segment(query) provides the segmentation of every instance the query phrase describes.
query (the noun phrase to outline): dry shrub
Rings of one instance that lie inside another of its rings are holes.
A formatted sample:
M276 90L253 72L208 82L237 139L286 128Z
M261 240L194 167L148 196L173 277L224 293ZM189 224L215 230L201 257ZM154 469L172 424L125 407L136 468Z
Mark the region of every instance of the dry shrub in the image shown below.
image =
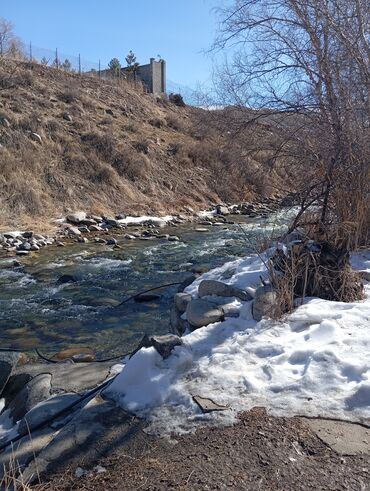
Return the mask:
M148 121L150 125L156 128L160 128L164 125L164 121L161 119L157 118L153 118Z
M28 70L24 70L20 71L15 68L9 74L9 70L0 70L0 89L13 89L19 87L31 87L33 84L33 78L32 73Z
M185 125L183 119L181 119L175 115L173 114L169 114L166 118L166 122L167 126L175 130L181 132L179 131L184 132L185 130Z
M28 116L26 115L18 119L18 128L27 131L35 132L37 133L42 125L42 121L40 113L34 112Z
M345 302L353 302L363 299L364 289L360 274L352 270L350 262L350 255L347 248L325 242L304 241L295 243L289 247L286 254L279 248L269 262L269 273L271 282L277 294L277 302L274 316L279 317L284 313L292 311L297 298L316 297L327 300Z
M96 163L94 170L95 174L92 178L93 181L104 185L113 187L117 187L119 183L119 176L115 170L109 165L102 163Z
M134 142L133 145L133 146L137 151L142 153L147 154L149 153L149 144L148 140L144 139L142 139L142 140Z
M114 138L111 134L107 133L102 133L95 131L84 134L81 137L82 141L87 144L92 148L103 158L107 161L111 161L114 159L116 147L116 142Z
M147 156L141 153L137 153L137 151L131 147L127 146L120 150L115 159L113 163L113 166L119 175L126 177L132 181L136 181L140 180L144 178L148 179L148 174L151 170L151 166L150 161Z
M64 91L59 93L58 95L58 99L63 102L69 104L73 102L77 102L80 98L80 93L78 89L74 87L69 87L64 90Z

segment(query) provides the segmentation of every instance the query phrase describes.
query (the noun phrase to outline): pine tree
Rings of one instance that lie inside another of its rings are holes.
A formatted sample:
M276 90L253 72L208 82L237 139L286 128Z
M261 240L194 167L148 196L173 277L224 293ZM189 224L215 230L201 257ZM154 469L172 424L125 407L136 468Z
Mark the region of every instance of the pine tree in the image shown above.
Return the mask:
M127 70L131 72L135 73L138 67L139 67L139 63L137 61L136 56L131 49L125 58L127 65Z
M121 65L119 60L117 59L119 58L114 58L109 62L108 66L113 76L119 76L121 68Z

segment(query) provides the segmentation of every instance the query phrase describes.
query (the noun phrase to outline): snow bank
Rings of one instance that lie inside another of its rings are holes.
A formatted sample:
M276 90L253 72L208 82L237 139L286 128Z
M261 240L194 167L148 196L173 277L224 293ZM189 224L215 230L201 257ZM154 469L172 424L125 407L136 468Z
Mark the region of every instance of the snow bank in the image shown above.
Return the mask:
M147 216L133 217L129 216L123 219L118 220L117 219L118 223L126 225L129 224L137 224L139 225L145 222L149 221L158 226L167 224L169 221L173 220L174 217L170 215L166 215L168 216L160 217Z
M184 345L176 347L169 359L163 360L154 348L142 349L133 356L109 388L108 393L124 408L150 420L152 430L161 433L189 431L200 421L227 424L233 422L237 412L262 405L275 415L302 415L332 417L362 422L370 418L370 284L365 282L366 300L356 303L345 303L309 298L290 315L280 322L264 319L257 323L251 316L251 302L238 302L239 316L199 329L183 337ZM205 274L186 289L195 297L200 279L216 279L252 291L258 286L260 276L266 274L263 258L250 257L231 262ZM191 398L195 395L212 398L215 402L230 406L229 410L204 416ZM353 255L354 268L370 271L370 250Z

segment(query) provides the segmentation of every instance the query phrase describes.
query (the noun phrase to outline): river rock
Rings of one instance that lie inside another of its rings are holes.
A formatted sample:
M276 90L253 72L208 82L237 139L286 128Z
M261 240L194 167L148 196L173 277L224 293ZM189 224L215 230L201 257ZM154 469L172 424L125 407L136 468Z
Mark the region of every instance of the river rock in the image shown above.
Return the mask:
M229 215L230 213L228 207L221 205L217 205L216 208L216 213L219 215Z
M276 306L277 296L276 292L271 285L267 285L256 288L255 296L252 307L252 315L255 320L260 321L263 317L267 317L272 315Z
M193 283L196 279L198 277L194 274L191 274L181 282L178 288L178 292L183 292L187 286L188 286Z
M205 300L199 299L194 299L189 302L186 309L186 313L187 319L191 326L197 328L205 326L209 324L223 320L224 316L223 310L216 305L212 303Z
M93 224L88 227L90 232L97 232L102 230L100 226L97 224Z
M106 242L108 246L109 245L115 245L117 244L117 240L114 238L108 238Z
M176 335L181 336L182 336L185 330L183 328L183 319L181 319L181 315L173 304L170 310L170 332Z
M10 351L0 352L0 397L11 375L13 369L17 364L20 356L18 352Z
M119 228L120 228L121 225L120 225L119 221L112 217L106 217L105 220L105 224L106 224L112 227Z
M155 336L151 336L150 339L152 345L156 350L162 357L164 359L168 358L175 347L183 344L183 343L180 337L173 334L167 334L169 335Z
M49 397L51 389L51 374L47 373L43 373L38 375L28 382L24 387L11 402L9 405L10 415L13 421L18 421L23 418L25 414L35 406Z
M231 285L228 285L222 282L214 280L204 280L200 282L198 289L198 294L200 298L213 295L223 297L234 297L238 298L243 301L250 301L252 298L250 294L242 290Z
M74 283L77 281L75 277L73 275L65 274L66 275L62 275L58 278L57 283L58 284Z
M81 236L81 232L77 227L71 226L67 229L68 236L69 235L73 237L79 237Z
M192 298L191 294L183 292L180 292L175 294L174 299L175 306L177 310L180 314L184 313L188 304L192 299Z
M88 227L94 225L96 225L97 222L94 219L90 218L83 218L85 219L81 220L79 224L82 225L84 225Z
M79 348L67 348L59 352L53 356L53 360L62 361L69 359L75 362L81 363L86 362L91 362L95 360L95 355L92 349L84 347Z
M80 224L80 223L86 219L86 213L81 211L68 215L66 218L68 222L73 224L76 225Z
M160 295L151 293L143 293L134 297L134 301L139 303L144 302L146 302L160 299L161 298Z
M16 255L20 256L24 256L29 255L30 251L26 250L17 250L16 253Z
M169 236L167 240L170 241L180 241L180 238L177 236Z
M31 244L29 242L25 242L23 243L22 243L18 246L19 250L28 251L32 250L31 249Z

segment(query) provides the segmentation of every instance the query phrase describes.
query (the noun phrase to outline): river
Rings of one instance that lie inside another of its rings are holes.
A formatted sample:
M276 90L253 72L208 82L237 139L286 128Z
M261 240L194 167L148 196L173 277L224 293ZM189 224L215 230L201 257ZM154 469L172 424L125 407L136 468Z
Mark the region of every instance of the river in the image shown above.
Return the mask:
M177 243L164 240L146 241L139 240L129 241L112 232L122 249L115 250L110 246L93 243L74 244L63 248L51 246L28 258L22 258L22 267L13 267L14 257L0 256L0 346L21 349L27 351L37 347L49 355L68 347L90 347L100 356L112 355L129 351L136 346L143 334L161 334L169 331L169 310L177 286L161 290L159 299L144 303L129 302L119 307L115 306L126 297L158 285L185 280L194 270L210 269L241 256L253 253L255 247L261 240L281 231L290 219L292 213L284 210L265 218L229 217L237 223L218 227L209 226L207 232L196 232L198 224L188 223L169 231L181 238ZM73 275L77 282L58 285L57 280L63 274Z

